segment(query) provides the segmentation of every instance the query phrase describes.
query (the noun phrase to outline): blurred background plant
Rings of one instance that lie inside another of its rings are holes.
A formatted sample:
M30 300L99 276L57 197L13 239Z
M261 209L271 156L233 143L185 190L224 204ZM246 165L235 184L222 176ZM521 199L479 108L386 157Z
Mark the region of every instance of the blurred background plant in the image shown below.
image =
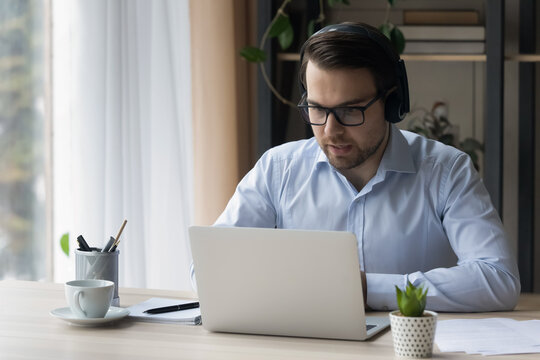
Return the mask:
M63 252L66 256L69 256L69 233L65 233L61 236L60 241L60 246Z
M458 127L451 124L448 119L448 106L446 102L438 101L433 104L432 110L421 108L412 111L408 126L408 130L422 135L428 138L436 140L448 145L458 148L469 155L476 169L479 170L479 153L483 152L483 144L473 138L469 137L459 142L459 134Z
M267 58L267 53L263 50L267 39L277 38L280 46L281 50L287 50L293 42L295 34L288 14L285 9L292 0L284 0L266 29L261 39L259 46L246 46L240 50L240 55L250 62L255 63L259 63L261 72L265 82L275 96L283 103L295 108L297 104L288 100L280 94L272 84L263 65ZM397 26L389 22L390 9L394 6L396 0L380 0L387 1L384 23L379 26L379 30L388 37L398 53L402 53L405 46L405 39L401 31ZM315 32L326 25L325 7L323 0L319 0L319 13L317 17L308 21L306 34L308 39ZM331 8L337 5L350 5L350 0L326 0L327 6Z

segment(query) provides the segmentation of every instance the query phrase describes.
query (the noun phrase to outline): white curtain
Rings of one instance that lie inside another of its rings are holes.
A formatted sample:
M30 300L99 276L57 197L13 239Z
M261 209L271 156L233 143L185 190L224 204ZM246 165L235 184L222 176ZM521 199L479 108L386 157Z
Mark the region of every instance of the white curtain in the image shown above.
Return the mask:
M190 255L187 232L193 213L192 149L189 8L189 0L55 0L53 8L54 184L55 281L61 282L74 277L74 252L77 236L82 234L91 246L103 246L110 236L115 237L124 219L128 222L121 236L119 280L120 286L177 289L190 289L189 273ZM67 258L60 250L59 239L67 231L70 235L70 254Z

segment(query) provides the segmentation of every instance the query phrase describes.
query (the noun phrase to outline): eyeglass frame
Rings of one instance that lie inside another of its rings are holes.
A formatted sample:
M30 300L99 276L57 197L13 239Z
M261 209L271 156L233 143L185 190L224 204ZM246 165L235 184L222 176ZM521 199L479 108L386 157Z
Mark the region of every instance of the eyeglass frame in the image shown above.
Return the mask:
M332 113L337 121L340 125L349 127L360 126L365 123L365 111L371 106L383 97L387 92L381 91L372 99L364 106L348 106L326 107L318 105L314 105L304 104L307 100L306 98L307 94L305 94L297 106L302 117L305 122L310 125L317 126L323 126L327 124L329 114ZM362 123L348 124L343 123L337 114L335 109L349 109L360 110L362 114ZM326 114L325 121L319 124L317 123L313 123L309 121L309 108L315 108L319 109L324 110ZM306 111L302 109L308 109Z

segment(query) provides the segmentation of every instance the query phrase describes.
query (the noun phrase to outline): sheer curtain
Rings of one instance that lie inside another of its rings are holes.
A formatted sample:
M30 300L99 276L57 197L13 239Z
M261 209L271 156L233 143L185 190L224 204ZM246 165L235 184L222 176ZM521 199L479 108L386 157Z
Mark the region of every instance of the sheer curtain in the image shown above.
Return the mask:
M190 255L186 228L192 223L193 205L191 102L189 0L93 0L53 1L54 140L55 282L74 278L74 252L77 236L82 234L91 246L103 246L110 236L116 236L123 220L128 219L120 244L120 286L180 289L190 289L189 275ZM63 233L70 234L70 253L67 257L60 249L59 240Z

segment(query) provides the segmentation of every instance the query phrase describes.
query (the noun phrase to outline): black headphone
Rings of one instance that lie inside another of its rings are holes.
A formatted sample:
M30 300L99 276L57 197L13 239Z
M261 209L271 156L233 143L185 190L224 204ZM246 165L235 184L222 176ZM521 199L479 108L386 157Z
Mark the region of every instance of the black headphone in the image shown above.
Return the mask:
M384 35L361 25L353 24L337 24L327 26L316 32L312 37L323 33L336 31L340 32L358 34L371 40L375 43L391 58L395 65L395 71L397 80L396 89L387 96L385 102L385 119L391 123L396 123L404 119L406 114L410 111L408 83L406 71L404 62L392 48L390 43ZM307 95L307 90L304 85L300 75L300 85L302 96ZM307 41L302 47L300 54L300 66L302 65L305 48Z

